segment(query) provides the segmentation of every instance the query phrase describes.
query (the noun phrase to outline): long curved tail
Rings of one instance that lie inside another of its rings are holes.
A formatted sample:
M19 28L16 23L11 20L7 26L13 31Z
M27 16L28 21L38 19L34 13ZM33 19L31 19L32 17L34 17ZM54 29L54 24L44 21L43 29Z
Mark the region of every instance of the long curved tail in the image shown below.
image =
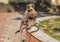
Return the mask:
M37 30L30 32L31 33L37 32L39 30L39 26L36 25L37 29Z

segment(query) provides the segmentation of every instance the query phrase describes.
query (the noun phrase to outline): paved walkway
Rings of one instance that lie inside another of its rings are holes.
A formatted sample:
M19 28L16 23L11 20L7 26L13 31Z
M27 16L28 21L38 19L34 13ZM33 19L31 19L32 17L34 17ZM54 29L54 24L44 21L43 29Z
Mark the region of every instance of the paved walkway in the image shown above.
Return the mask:
M5 26L7 22L6 18L7 19L9 15L10 14L5 13L4 15L4 13L0 13L0 42L4 42L3 41L4 36L2 36L4 33L6 28L5 27Z
M44 42L60 42L60 41L57 40L51 37L45 33L41 30L38 31L33 33L31 33L31 34L38 39ZM60 17L60 16L46 16L48 17L43 17L37 18L37 21L35 22L39 23L39 21L44 21L42 20L48 19ZM29 30L27 31L29 32L33 31L37 29L36 27L33 27Z
M7 22L8 22L5 27L6 29L5 34L2 36L6 37L4 38L4 42L18 42L16 41L20 42L20 36L19 38L20 34L19 32L16 36L15 33L19 28L20 21L15 20L15 18L19 17L19 14L17 13L10 13L10 15L8 19L7 17Z
M18 29L19 31L20 22L22 15L21 15L18 13L0 13L0 42L22 42L23 36L22 38L23 34L21 35L20 33L16 34L15 33Z

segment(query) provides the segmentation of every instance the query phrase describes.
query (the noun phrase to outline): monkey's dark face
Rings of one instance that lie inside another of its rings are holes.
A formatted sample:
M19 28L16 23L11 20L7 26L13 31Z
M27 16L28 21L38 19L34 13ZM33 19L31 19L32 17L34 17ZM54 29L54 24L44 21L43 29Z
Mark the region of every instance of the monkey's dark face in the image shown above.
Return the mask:
M29 6L27 6L27 10L28 12L32 11L31 7Z
M33 4L32 6L27 6L27 9L30 9L30 7L34 8Z

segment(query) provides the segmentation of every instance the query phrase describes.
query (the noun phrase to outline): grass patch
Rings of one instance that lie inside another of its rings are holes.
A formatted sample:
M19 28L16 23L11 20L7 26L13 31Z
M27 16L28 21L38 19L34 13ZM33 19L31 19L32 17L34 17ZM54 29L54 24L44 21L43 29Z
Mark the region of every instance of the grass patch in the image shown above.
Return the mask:
M41 23L37 24L41 27L43 27L39 29L41 29L46 33L54 38L58 40L60 40L60 18L53 18L55 19L50 19L42 21L39 22Z

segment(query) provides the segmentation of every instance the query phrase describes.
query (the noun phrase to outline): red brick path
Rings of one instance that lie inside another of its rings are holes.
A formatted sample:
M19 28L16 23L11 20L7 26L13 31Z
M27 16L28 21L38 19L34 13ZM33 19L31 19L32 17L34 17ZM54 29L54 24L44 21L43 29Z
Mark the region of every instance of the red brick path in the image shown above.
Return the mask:
M3 42L3 40L1 40L3 38L2 35L4 34L5 28L4 28L7 22L7 18L8 18L10 14L6 13L0 13L0 37L0 42Z

